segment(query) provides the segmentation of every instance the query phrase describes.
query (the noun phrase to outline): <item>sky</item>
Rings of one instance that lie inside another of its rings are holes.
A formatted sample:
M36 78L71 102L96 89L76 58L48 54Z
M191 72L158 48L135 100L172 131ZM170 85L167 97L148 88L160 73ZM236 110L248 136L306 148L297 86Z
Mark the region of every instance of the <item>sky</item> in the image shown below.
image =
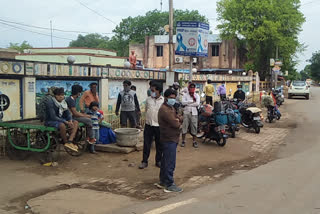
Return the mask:
M68 0L28 0L24 1L18 0L0 0L1 5L6 5L2 9L0 15L0 47L4 48L8 47L9 43L20 43L25 40L34 47L51 47L50 28L50 20L54 29L72 31L78 31L94 33L102 33L108 36L112 36L112 31L121 20L129 16L133 16L143 15L150 10L159 9L161 0ZM302 70L307 63L306 60L310 59L314 52L320 50L320 44L319 40L320 34L320 27L318 27L320 19L319 13L320 7L320 0L301 0L302 6L301 10L307 19L299 36L300 42L304 43L307 47L304 52L298 54L299 65L298 70ZM175 9L182 9L197 10L208 18L210 22L210 27L213 33L219 33L216 28L217 23L216 6L217 0L173 0ZM70 32L62 32L53 30L53 47L67 47L70 41L77 38L78 33ZM163 0L162 10L168 10L168 0ZM34 28L13 23L13 22L36 26L42 28Z

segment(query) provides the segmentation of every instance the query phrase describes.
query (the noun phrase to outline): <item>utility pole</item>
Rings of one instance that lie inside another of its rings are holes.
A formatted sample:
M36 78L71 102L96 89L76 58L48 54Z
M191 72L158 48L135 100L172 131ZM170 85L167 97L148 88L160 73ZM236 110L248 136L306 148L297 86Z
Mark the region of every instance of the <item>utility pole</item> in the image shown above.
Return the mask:
M189 76L189 80L192 81L193 79L193 75L192 71L193 65L193 58L194 57L190 56L190 70L189 68L190 71Z
M160 0L160 6L161 10L160 10L162 13L162 7L163 3L162 0Z
M53 33L52 22L50 19L50 23L51 35L51 46L53 49Z
M274 86L275 90L277 88L278 76L278 72L275 72L275 88ZM276 49L276 62L278 60L279 54L279 48L277 44Z
M169 0L169 72L170 72L174 71L172 70L173 64L173 0Z

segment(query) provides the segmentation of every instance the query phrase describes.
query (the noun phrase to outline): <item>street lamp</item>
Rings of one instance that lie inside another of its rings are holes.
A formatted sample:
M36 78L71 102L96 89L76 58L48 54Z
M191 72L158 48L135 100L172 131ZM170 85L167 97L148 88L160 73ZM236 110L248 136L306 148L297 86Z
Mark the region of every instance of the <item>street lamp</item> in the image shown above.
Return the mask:
M246 72L243 72L242 75L245 76L246 76Z
M70 55L67 57L67 62L70 64L75 64L73 63L77 60L76 59L74 56Z
M234 72L231 70L228 71L229 75L230 75Z
M124 67L126 68L130 68L131 65L129 61L125 61L127 62L124 62Z
M193 68L192 71L192 73L196 73L197 72L197 68Z

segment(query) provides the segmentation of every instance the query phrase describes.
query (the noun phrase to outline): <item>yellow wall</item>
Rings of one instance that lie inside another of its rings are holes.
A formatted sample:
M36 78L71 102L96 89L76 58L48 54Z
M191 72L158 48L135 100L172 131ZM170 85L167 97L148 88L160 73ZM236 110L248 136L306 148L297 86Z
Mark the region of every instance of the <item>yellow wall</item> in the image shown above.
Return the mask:
M66 49L60 48L56 48L58 49L52 48L44 49L40 48L42 49L29 49L30 53L34 54L39 53L82 53L93 54L111 56L117 56L116 52L114 52L106 50L87 49L76 48L72 48L68 49L67 47Z
M125 60L126 59L120 58L115 58L99 57L83 55L73 55L76 59L75 64L87 64L105 66L108 64L111 64L111 66L119 67L123 67ZM67 59L68 55L17 55L16 58L17 60L36 61L44 62L59 63L67 63Z

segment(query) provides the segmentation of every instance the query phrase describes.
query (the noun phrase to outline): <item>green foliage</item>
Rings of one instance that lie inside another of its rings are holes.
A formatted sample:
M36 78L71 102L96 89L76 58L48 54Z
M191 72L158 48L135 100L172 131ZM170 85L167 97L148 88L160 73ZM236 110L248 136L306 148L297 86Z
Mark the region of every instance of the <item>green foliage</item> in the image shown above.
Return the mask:
M301 80L304 80L305 82L305 80L310 78L311 68L310 70L310 65L306 65L304 69L304 71L303 69L300 73L301 77Z
M14 49L22 53L24 49L28 49L33 47L26 41L23 41L21 44L17 43L10 43L9 46L10 49Z
M302 25L305 21L303 14L299 11L300 5L300 0L283 0L279 1L273 0L220 0L217 5L218 18L221 23L218 27L221 31L221 36L225 39L242 38L246 41L248 53L247 55L248 59L254 65L254 70L258 70L261 76L267 76L269 69L269 58L275 58L276 48L278 45L279 49L279 56L283 58L284 63L284 67L289 67L296 52L302 49L303 47L298 40L298 35L301 30Z
M129 43L145 43L145 36L160 35L165 34L164 26L169 24L169 16L168 12L162 12L158 10L154 10L146 13L144 16L130 17L123 19L120 24L116 26L116 28L112 31L116 34L112 38L104 37L98 34L90 34L85 36L79 35L77 40L71 41L69 47L80 47L99 48L103 48L116 50L119 56L128 56L129 52ZM188 10L175 10L174 15L175 18L174 23L177 21L195 21L208 22L208 19L200 14L195 10L190 11Z
M312 57L309 61L311 64L309 68L310 69L309 73L310 71L310 75L312 78L312 80L314 80L318 82L320 81L320 51L313 53Z

